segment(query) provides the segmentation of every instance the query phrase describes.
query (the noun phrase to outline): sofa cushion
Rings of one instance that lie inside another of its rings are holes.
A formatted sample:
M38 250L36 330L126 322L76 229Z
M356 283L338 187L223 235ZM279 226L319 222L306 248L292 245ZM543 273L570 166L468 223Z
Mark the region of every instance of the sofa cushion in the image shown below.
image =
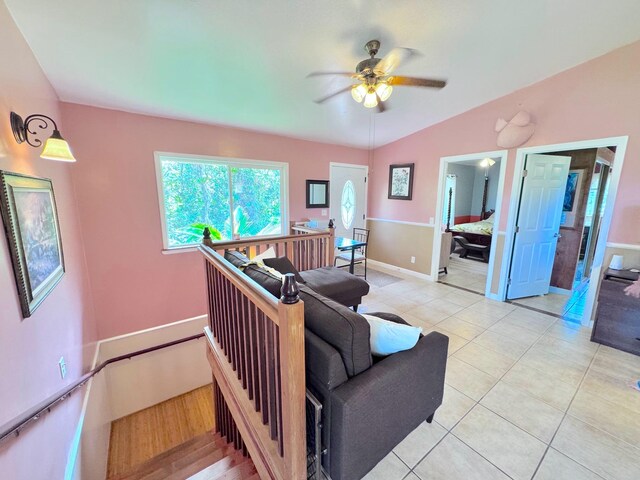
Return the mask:
M225 250L224 258L236 267L239 268L244 265L252 261L246 256L242 253L238 251Z
M355 276L342 269L334 267L325 267L301 272L300 274L305 281L307 286L327 297L346 306L351 306L353 299L362 297L368 294L369 290L369 284L363 279Z
M282 280L255 264L249 264L243 268L243 272L254 281L264 288L276 298L280 298L281 294Z
M294 274L295 278L298 283L306 283L305 281L298 271L288 258L283 256L284 257L270 258L265 258L263 261L265 265L272 268L276 270L282 274L290 273Z
M270 247L262 253L255 256L252 259L253 262L260 262L266 264L265 260L270 259L276 258L276 252L274 248L275 247Z
M368 322L360 315L343 305L324 296L303 284L299 285L300 296L304 303L305 317L305 327L337 350L340 354L348 376L352 377L370 368L372 364L372 360L369 340L370 334L370 328Z

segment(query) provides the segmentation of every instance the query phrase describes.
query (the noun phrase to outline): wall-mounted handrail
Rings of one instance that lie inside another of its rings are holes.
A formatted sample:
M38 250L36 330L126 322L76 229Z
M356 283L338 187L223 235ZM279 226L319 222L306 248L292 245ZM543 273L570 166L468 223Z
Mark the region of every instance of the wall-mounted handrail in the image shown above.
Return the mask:
M31 423L36 421L44 414L49 412L56 406L71 395L74 391L82 387L92 378L102 370L109 365L123 360L130 359L148 353L204 337L204 332L179 339L114 357L106 360L90 371L68 386L0 427L0 444L9 439L17 437L23 429Z

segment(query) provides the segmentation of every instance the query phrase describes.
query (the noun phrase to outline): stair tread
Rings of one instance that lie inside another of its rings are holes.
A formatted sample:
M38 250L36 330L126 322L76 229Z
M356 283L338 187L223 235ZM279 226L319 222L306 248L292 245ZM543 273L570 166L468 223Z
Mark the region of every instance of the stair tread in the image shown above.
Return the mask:
M236 451L233 446L229 446L226 450L222 452L218 451L213 454L201 458L182 467L180 470L173 472L165 478L168 480L185 480L189 478L212 465L223 463L226 464L226 459L233 459Z
M225 477L220 477L230 470L238 466L248 460L253 468L253 464L248 458L244 457L240 451L234 451L234 453L214 463L195 471L192 476L188 477L188 480L210 480Z
M250 459L245 458L241 463L235 466L219 475L214 477L210 477L210 480L242 480L254 474L256 471L255 467Z
M250 458L243 456L241 451L235 449L233 443L229 443L217 433L208 432L204 434L189 440L158 455L137 466L133 470L117 476L112 476L108 480L242 480L246 479L259 480L255 467Z
M136 466L131 470L122 474L110 477L109 480L136 480L149 477L149 480L156 477L152 476L156 470L167 470L166 466L170 466L184 458L186 454L191 457L193 455L206 455L212 453L217 450L223 449L228 443L218 434L208 432L204 434L194 438L163 452Z

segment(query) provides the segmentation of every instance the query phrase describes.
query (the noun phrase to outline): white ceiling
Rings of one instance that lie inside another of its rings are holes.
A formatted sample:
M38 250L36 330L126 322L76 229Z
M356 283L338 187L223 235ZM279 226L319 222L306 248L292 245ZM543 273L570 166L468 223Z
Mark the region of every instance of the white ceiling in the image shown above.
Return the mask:
M424 55L397 70L398 74L446 78L450 83L441 91L402 87L396 88L388 103L389 111L374 115L375 146L385 144L602 54L640 39L640 1L634 0L300 0L4 0L61 100L65 101L181 119L234 126L335 143L366 147L371 145L370 127L372 112L355 103L347 93L319 106L311 100L348 85L349 78L304 78L315 70L353 70L358 61L367 57L362 46L371 38L382 40L381 56L393 46L415 47Z

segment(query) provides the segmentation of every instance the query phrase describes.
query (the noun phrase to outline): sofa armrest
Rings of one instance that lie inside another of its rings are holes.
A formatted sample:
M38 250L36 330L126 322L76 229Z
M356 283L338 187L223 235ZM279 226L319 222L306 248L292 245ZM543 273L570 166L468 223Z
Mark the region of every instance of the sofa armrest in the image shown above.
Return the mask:
M305 361L308 387L310 386L312 390L316 395L325 393L336 388L347 381L347 375L342 358L337 350L319 337L309 330L305 328Z
M394 354L385 358L366 371L352 378L332 392L330 474L335 479L360 478L390 452L401 440L435 412L442 403L448 343L448 337L437 332L433 332L420 339L413 349Z

